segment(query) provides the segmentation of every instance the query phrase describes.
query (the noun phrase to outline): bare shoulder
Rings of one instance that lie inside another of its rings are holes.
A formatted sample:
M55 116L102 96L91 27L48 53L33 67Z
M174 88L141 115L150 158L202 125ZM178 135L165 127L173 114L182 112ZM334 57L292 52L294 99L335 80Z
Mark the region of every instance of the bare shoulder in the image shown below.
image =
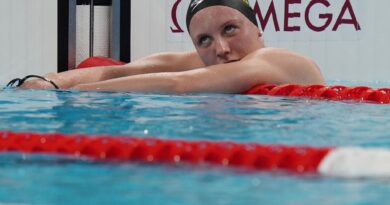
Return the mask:
M313 60L308 57L285 48L263 48L257 50L253 53L247 56L250 58L258 59L259 60L265 60L270 63L280 65L286 64L291 66L292 65L299 64L299 66L304 66L315 67L315 69L319 69L315 62Z
M282 83L312 84L324 84L324 79L317 64L310 58L306 56L292 51L284 48L262 48L250 54L246 58L249 60L258 61L262 63L267 64L269 68L282 77Z

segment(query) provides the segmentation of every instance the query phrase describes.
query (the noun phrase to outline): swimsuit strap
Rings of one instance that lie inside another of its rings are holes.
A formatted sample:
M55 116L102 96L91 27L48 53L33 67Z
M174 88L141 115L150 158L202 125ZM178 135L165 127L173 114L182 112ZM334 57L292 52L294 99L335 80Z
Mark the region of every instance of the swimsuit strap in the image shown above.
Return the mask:
M48 82L53 85L55 89L59 89L59 88L53 81L41 76L37 75L27 75L27 76L21 79L20 78L16 78L10 81L6 86L7 88L9 87L19 87L23 84L24 84L25 81L30 78L36 78L44 80L44 81ZM14 86L14 85L16 82L17 84Z

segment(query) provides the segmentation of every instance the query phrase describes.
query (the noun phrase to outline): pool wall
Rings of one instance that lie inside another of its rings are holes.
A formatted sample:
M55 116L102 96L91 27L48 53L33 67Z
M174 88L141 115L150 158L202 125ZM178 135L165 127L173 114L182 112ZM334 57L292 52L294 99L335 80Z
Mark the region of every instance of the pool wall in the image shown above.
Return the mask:
M0 87L4 86L4 84L12 78L33 73L38 74L42 74L56 70L57 64L57 1L49 0L2 0L0 4L0 75Z

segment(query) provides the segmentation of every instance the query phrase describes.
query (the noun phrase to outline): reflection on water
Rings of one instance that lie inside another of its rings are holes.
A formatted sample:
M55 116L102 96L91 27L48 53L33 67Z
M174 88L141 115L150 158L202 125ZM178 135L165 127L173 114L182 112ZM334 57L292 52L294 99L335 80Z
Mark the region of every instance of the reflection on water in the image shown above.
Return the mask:
M390 106L360 103L311 100L306 99L262 96L226 95L185 95L181 96L167 95L147 95L126 93L51 91L8 90L0 92L0 129L6 130L75 133L120 135L153 136L165 138L205 139L214 140L231 140L248 142L323 145L354 145L389 146L387 138L387 128L390 124L389 110Z

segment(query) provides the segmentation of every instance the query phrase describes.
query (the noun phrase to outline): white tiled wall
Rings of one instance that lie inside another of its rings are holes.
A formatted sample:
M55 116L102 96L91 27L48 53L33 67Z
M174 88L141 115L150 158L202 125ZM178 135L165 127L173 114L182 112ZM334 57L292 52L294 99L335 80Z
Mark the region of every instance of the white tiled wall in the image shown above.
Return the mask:
M1 0L0 11L0 88L12 78L19 77L29 74L44 74L48 72L55 72L57 68L57 1L53 0Z

